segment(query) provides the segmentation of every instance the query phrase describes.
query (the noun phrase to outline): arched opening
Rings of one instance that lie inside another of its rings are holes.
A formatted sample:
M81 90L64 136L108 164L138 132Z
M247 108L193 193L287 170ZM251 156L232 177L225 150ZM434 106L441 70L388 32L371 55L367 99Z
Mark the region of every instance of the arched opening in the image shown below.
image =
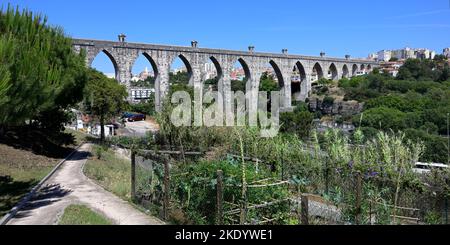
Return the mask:
M349 70L347 65L345 64L344 63L342 70L342 78L348 78L349 76Z
M292 100L295 101L302 101L304 98L301 97L301 88L303 83L306 82L306 73L304 68L302 64L298 61L295 65L293 69L293 74L291 78L291 90Z
M223 75L222 69L219 63L215 57L211 56L206 64L204 64L203 71L203 76L202 80L204 81L204 91L217 91L218 89L218 84Z
M158 71L157 66L153 59L146 53L141 53L135 61L132 68L132 74L131 78L129 92L133 103L146 102L150 102L154 103L155 93L155 82L158 75Z
M246 94L246 85L247 81L249 81L251 77L250 71L247 64L246 63L242 58L239 58L234 64L232 70L230 74L231 84L231 91L235 92L240 91L241 91Z
M189 62L185 56L181 54L180 54L173 60L171 65L170 68L169 77L169 81L170 89L173 90L180 90L187 89L188 86L193 86L192 68Z
M327 75L327 79L336 80L338 79L338 72L336 67L334 63L332 63L329 68L328 71Z
M283 77L281 71L276 63L272 60L270 60L260 78L259 85L259 91L264 91L268 93L268 99L267 108L270 108L271 104L271 93L269 92L276 91L283 91L284 89L284 82Z
M118 73L118 68L117 63L112 55L106 50L102 50L102 51L98 53L94 59L91 64L91 67L102 73L106 76L114 79L119 80Z
M360 69L361 74L365 74L366 73L365 69L365 65L363 64L361 64Z
M323 78L323 70L320 64L318 63L316 63L313 68L311 76L311 83L313 84L317 84L317 81Z
M358 67L355 63L352 67L352 76L356 76L358 71Z
M370 72L372 71L372 66L369 64L367 67L367 71Z

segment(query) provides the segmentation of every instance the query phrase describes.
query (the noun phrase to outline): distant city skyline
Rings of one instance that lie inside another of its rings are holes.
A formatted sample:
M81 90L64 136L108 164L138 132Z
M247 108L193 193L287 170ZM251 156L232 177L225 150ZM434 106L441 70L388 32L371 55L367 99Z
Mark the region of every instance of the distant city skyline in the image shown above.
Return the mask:
M318 56L322 50L330 57L344 57L347 53L353 57L365 58L369 53L381 50L394 50L406 47L431 49L441 54L443 49L450 47L450 9L448 0L422 1L418 0L400 1L379 0L371 4L364 4L359 0L326 1L322 0L313 1L281 0L275 3L269 0L251 1L230 0L221 2L217 1L131 1L124 3L79 0L75 2L44 0L37 1L27 0L2 0L0 4L5 8L8 3L47 15L50 24L63 27L66 33L73 37L112 40L117 40L117 35L123 33L127 35L127 41L134 42L189 46L191 40L197 40L199 47L245 50L250 45L255 46L255 51L280 53L285 47L292 54L298 54ZM114 68L106 56L99 55L94 61L93 66L101 71L114 74ZM141 71L146 67L152 68L142 55L133 68L133 73ZM179 68L183 64L179 61L173 64L173 68Z

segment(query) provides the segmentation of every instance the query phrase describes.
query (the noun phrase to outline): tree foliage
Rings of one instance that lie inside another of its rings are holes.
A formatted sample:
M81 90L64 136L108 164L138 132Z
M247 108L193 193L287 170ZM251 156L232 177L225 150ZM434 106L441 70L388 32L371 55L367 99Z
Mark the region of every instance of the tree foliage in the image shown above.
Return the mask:
M444 146L441 135L447 135L447 113L450 113L450 81L446 81L447 77L448 62L440 57L437 57L433 60L407 60L405 64L401 69L401 73L397 79L386 74L371 74L350 79L342 79L339 84L346 92L345 99L350 100L357 100L365 103L361 124L358 122L362 115L354 116L353 123L364 128L369 134L373 134L372 129L385 130L400 130L405 131L408 138L415 140L419 139L423 141L426 147L422 160L431 161L446 162L447 150Z
M268 91L266 92L275 91L279 91L279 87L273 76L269 74L266 72L264 72L261 77L260 80L259 91Z
M82 93L86 80L84 57L72 51L71 39L65 36L61 28L49 26L46 18L26 10L20 12L18 8L14 10L10 5L6 10L0 12L0 126L20 126L32 123L39 127L61 129L63 122L67 121L64 110L82 100Z
M101 139L104 140L104 128L105 122L115 116L119 115L122 110L126 107L126 99L128 95L125 87L121 85L114 79L110 79L103 74L93 69L89 71L88 83L85 89L84 111L100 121L101 131Z

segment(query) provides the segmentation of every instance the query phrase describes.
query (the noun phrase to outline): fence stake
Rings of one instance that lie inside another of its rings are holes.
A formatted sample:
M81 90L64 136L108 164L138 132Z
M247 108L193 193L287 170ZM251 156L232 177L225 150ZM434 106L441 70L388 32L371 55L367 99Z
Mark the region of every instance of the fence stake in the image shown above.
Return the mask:
M356 202L355 206L356 210L355 215L355 221L357 225L359 225L361 221L361 200L362 182L362 177L360 172L357 172L356 175L357 180L356 181Z
M325 162L325 192L328 196L329 192L329 168L328 166L329 164L327 159Z
M242 197L241 204L240 221L240 225L244 225L246 223L247 215L247 201L248 203L247 195L247 191L245 183L242 188Z
M301 216L300 214L301 224L304 225L309 225L309 204L308 195L304 194L302 194L301 197Z
M132 149L131 156L131 198L134 202L136 195L136 152L133 150Z
M216 207L217 211L216 224L219 225L223 225L223 218L224 220L223 213L223 172L222 170L218 170L217 173L217 184L216 188L217 194L217 203Z
M169 159L167 158L165 158L164 163L164 192L163 211L163 216L165 220L168 220L169 200L170 200L170 178Z
M445 223L446 225L450 224L448 222L448 197L446 197L445 202Z

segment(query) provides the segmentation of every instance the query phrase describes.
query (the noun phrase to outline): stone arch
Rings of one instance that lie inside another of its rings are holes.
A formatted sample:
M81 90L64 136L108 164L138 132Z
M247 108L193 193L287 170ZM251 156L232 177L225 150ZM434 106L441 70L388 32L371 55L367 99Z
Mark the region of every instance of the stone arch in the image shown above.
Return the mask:
M348 78L349 76L349 70L347 64L344 64L342 68L342 78Z
M157 65L154 59L146 52L142 52L142 55L148 60L151 65L156 79L158 78L159 74L159 70Z
M211 89L213 90L221 88L223 84L223 79L222 81L223 76L223 72L221 64L219 62L214 55L208 56L210 55L205 55L203 63L204 67L201 69L203 69L202 82L203 83L202 90L207 90ZM211 63L212 64L215 70L215 77L213 76L209 76L208 71L210 68Z
M331 80L337 80L338 78L338 71L336 65L333 63L331 63L328 69L328 75Z
M223 76L223 71L221 66L217 59L213 56L210 56L209 59L211 60L215 67L217 71L217 79L220 80Z
M291 81L291 95L293 99L293 100L298 101L304 100L304 98L302 98L302 92L306 92L307 91L302 91L302 87L305 89L306 75L306 73L305 69L303 65L300 61L297 61L294 66L294 70L293 72L297 71L297 73L292 76Z
M245 75L245 79L243 80L247 81L251 80L252 76L248 65L246 61L242 58L238 58L237 60L240 64L244 70Z
M358 75L357 74L358 70L358 66L355 64L353 64L352 69L352 76Z
M365 71L365 66L366 65L362 64L360 66L360 71L363 72Z
M180 59L183 63L186 68L189 79L189 80L188 84L192 86L194 85L194 74L191 63L188 59L186 55L179 53L178 54L174 56L172 60L170 62L169 69L169 71L171 67L176 59L176 58L180 58Z
M280 89L285 87L285 82L281 71L279 67L275 61L274 60L270 60L269 63L272 67L274 70L278 80L278 85Z
M95 59L100 53L104 53L110 60L113 65L115 74L115 78L118 82L119 80L119 69L118 64L116 60L112 54L111 53L111 52L106 49L101 49L94 55L93 56L92 60L89 61L89 67L92 67L92 64Z
M312 72L313 77L315 75L316 77L310 80L313 82L315 82L319 80L324 77L323 71L322 67L319 62L316 62L313 67Z
M367 67L367 71L372 71L372 66L369 64Z
M147 51L143 50L136 51L136 57L130 62L130 66L129 70L130 74L130 78L129 97L135 102L142 99L149 99L152 93L150 88L136 87L138 88L132 86L133 75L135 75L138 73L133 73L134 68L138 62L141 57L149 63L153 73L153 86L155 99L158 93L159 97L160 89L160 82L159 75L160 77L159 69L155 61L152 57ZM156 99L155 100L155 109L156 107Z

